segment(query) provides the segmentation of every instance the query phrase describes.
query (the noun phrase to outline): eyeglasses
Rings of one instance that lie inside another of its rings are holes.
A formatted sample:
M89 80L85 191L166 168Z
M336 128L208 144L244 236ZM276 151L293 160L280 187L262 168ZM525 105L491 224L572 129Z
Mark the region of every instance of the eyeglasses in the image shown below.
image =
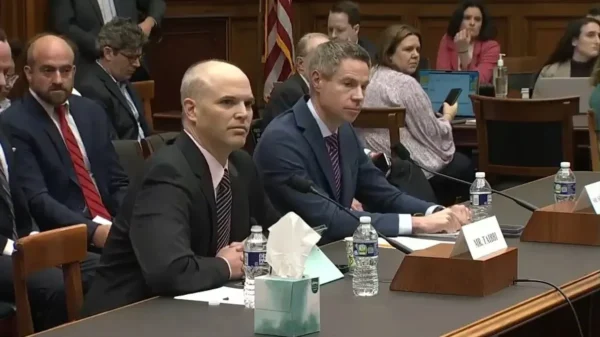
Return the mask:
M136 54L132 54L121 52L119 53L121 54L127 58L131 63L133 63L141 59L144 55L143 53Z

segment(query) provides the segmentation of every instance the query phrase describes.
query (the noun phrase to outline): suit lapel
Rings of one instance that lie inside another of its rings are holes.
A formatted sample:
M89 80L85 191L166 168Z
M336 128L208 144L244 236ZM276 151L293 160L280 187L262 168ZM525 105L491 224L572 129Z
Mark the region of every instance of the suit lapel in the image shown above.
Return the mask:
M10 192L12 193L12 188L9 187L13 184L10 183L14 181L13 175L14 173L11 167L13 156L12 149L9 145L6 138L3 134L0 134L0 144L4 153L4 157L6 162L6 166L8 171L8 183ZM9 208L14 205L9 204L9 201L4 198L0 198L6 205Z
M38 118L34 118L34 120L39 120L44 130L50 139L57 152L59 157L69 176L74 183L78 184L78 182L73 166L70 155L68 151L65 143L57 127L54 123L51 118L41 105L37 102L33 96L28 95L26 99L29 106L29 110L38 114Z
M104 21L100 7L97 0L88 0L90 3L98 19L102 26L104 23ZM115 1L115 5L116 7L116 3L120 1Z
M327 180L329 187L329 192L330 196L336 196L333 170L330 159L323 136L316 121L312 115L306 103L306 96L305 99L299 100L296 104L293 109L297 124L303 130L303 135L309 144L316 157L318 163Z
M354 192L352 186L356 183L352 182L351 163L355 162L356 153L348 140L354 137L354 135L349 124L344 124L339 129L340 167L341 165L341 184L340 203L345 205L351 203L352 198L354 198Z
M128 111L130 116L133 118L133 110L132 112L127 100L121 91L118 85L114 80L99 64L95 64L96 69L95 70L100 78L104 83L105 86L112 95L117 98L120 104Z
M248 223L248 215L249 213L244 210L248 205L248 195L245 190L242 182L240 179L239 173L236 167L229 160L228 168L230 177L232 194L232 201L230 231L230 241L243 241L248 231L244 229L242 225Z
M200 180L200 184L201 190L208 204L209 216L209 229L211 237L211 246L209 251L216 254L217 242L217 222L215 192L212 181L212 178L208 164L201 152L191 138L184 132L182 132L175 142L180 147L183 154L195 174Z

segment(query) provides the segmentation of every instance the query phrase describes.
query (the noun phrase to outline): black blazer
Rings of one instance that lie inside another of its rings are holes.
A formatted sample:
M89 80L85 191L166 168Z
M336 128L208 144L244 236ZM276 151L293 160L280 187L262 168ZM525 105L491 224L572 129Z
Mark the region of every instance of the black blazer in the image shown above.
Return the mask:
M64 35L70 39L77 45L79 53L78 65L86 67L93 63L98 57L98 53L95 45L97 36L101 28L104 24L101 11L97 0L49 0L49 15L50 27L59 34ZM114 0L116 15L120 17L129 18L136 23L141 22L139 11L155 19L159 25L165 13L166 5L164 0Z
M309 93L309 88L303 78L297 73L296 73L280 84L275 87L271 93L269 101L265 107L262 118L262 128L265 129L268 124L277 116L293 107L298 100Z
M78 90L82 95L95 101L101 105L107 114L113 129L113 135L118 139L125 139L138 140L139 133L138 126L138 121L143 131L145 137L150 136L151 132L144 116L144 108L140 98L129 82L126 83L127 90L138 112L138 119L136 119L129 105L127 100L114 80L100 65L94 63L85 72L82 76L81 84L78 86Z
M10 189L15 217L15 223L19 237L24 237L29 235L33 231L39 231L39 229L30 215L27 201L18 180L14 178L16 174L14 160L13 148L4 132L0 131L0 145L2 148L8 169L8 176ZM4 199L0 197L0 250L5 248L8 239L12 239L13 235L9 206Z
M145 167L143 178L136 182L129 191L119 215L113 224L98 267L93 285L86 298L83 310L84 315L91 315L113 309L157 295L172 296L200 291L222 286L228 281L229 271L227 262L215 256L217 252L215 194L208 165L202 153L186 133L181 133L176 140L162 148L150 158ZM242 242L250 233L250 217L256 218L257 223L267 228L278 220L280 216L272 207L264 192L261 180L251 158L245 151L237 150L230 155L228 164L232 189L231 241Z
M48 114L32 95L28 94L23 98L16 101L0 117L2 123L10 133L12 144L16 149L15 156L15 177L21 185L29 203L31 214L43 230L47 230L70 225L84 223L88 225L88 236L90 240L97 226L91 219L67 147L56 126ZM90 169L104 204L110 214L114 217L120 206L129 182L128 178L121 166L111 140L109 123L101 107L89 99L73 95L69 99L70 111L79 132L90 163Z

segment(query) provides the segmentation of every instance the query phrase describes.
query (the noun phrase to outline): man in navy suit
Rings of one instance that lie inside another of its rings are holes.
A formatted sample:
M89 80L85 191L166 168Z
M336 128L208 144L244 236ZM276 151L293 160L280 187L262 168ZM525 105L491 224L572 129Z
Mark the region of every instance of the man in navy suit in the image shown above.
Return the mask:
M364 92L369 80L370 62L368 53L356 43L345 41L329 41L318 46L309 60L309 72L310 96L297 102L293 108L272 121L263 134L254 154L255 163L264 176L265 189L277 209L282 213L293 211L303 218L311 226L326 225L325 241L338 240L352 235L358 224L356 220L333 204L311 194L302 194L287 186L286 182L294 175L310 180L325 194L349 208L354 197L373 213L351 211L358 216L367 215L371 217L374 227L389 237L417 233L455 232L469 220L470 214L465 206L454 206L447 209L412 197L392 186L365 153L351 124L360 113Z
M101 107L87 98L71 95L75 70L73 50L66 40L54 35L44 34L34 38L27 49L27 64L24 68L30 89L27 95L2 114L2 120L11 133L13 144L16 148L16 177L22 185L30 206L32 215L43 230L83 223L88 225L88 242L97 247L103 247L110 228L110 222L119 209L128 185L128 179L121 166L111 140L109 121Z

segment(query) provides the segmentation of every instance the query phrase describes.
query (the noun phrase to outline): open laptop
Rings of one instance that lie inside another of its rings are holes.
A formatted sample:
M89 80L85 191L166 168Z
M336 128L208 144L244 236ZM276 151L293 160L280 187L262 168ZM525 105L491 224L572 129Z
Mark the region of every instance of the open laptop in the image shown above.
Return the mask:
M479 73L476 71L450 71L428 70L421 70L419 73L419 80L421 85L431 100L434 111L438 111L439 107L442 105L451 89L456 88L461 88L462 90L458 100L458 108L457 117L474 117L472 103L469 97L470 94L477 94L479 87Z
M593 88L589 77L574 77L570 78L558 77L539 77L535 85L534 96L531 98L538 99L543 99L558 98L572 96L579 96L579 113L587 113L589 109L589 101Z

